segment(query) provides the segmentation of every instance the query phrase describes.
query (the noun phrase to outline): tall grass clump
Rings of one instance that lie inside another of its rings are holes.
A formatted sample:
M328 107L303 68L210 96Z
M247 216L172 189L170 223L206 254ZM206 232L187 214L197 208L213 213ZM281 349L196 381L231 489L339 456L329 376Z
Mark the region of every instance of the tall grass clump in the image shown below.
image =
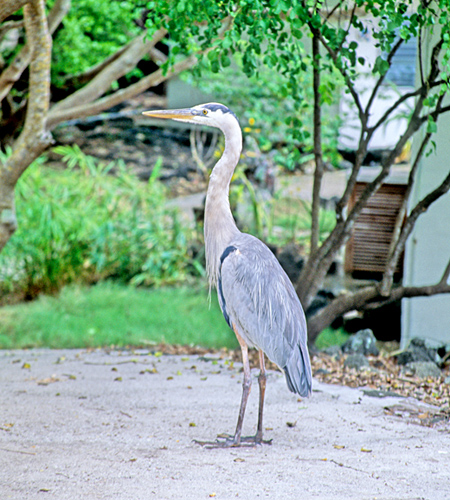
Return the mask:
M41 159L28 168L17 185L16 197L19 228L0 255L0 286L3 293L21 294L25 298L34 298L40 293L53 293L69 282L95 282L109 277L121 282L150 286L184 281L190 273L202 273L202 266L194 261L188 249L189 231L180 221L177 209L168 207L165 188L158 179L161 159L154 167L148 182L144 183L126 169L122 160L106 164L82 153L78 147L60 146L53 151L61 155L67 167L62 170L48 168Z

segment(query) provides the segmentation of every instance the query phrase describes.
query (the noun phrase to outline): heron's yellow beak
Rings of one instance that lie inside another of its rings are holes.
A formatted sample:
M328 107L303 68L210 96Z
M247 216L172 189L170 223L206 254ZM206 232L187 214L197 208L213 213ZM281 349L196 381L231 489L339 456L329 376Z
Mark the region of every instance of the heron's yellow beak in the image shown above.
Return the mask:
M189 120L195 117L191 109L176 109L174 110L158 110L146 111L141 114L156 118L168 119L185 120Z

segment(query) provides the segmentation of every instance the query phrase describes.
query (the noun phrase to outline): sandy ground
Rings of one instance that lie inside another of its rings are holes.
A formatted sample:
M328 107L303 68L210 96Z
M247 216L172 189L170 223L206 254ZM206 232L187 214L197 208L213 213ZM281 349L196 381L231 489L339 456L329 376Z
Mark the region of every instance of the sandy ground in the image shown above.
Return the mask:
M214 438L219 432L233 432L240 398L242 377L240 366L213 357L153 355L146 351L120 352L69 350L0 351L0 499L7 499L134 499L313 499L449 499L450 427L427 428L384 413L384 407L402 404L417 405L414 399L406 402L396 398L370 398L357 389L315 383L312 398L301 401L288 391L283 376L277 372L269 373L265 422L265 437L273 439L273 444L254 448L206 449L194 443L194 439ZM245 422L245 433L253 433L257 416L257 383L255 379Z

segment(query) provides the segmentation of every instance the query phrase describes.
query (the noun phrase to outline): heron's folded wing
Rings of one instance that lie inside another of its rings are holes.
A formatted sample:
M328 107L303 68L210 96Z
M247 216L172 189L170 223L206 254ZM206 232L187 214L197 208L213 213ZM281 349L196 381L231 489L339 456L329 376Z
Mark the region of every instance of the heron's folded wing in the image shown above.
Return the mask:
M219 280L219 300L225 317L230 325L235 324L239 333L249 344L262 349L273 362L284 368L288 362L294 348L299 345L306 347L306 323L304 313L296 293L289 279L273 254L259 239L244 234L242 240L232 244L233 250L229 251L222 261Z

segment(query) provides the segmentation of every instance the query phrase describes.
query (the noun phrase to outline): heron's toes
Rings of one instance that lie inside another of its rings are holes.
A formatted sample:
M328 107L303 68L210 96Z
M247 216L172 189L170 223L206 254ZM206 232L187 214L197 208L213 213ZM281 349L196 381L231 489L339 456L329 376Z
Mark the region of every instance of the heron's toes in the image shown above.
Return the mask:
M266 440L262 439L262 437L257 435L253 436L247 436L241 437L241 442L248 443L250 443L254 445L260 445L264 444L271 445L273 440L272 439Z
M195 443L205 447L209 449L219 448L244 447L254 447L257 445L268 444L272 444L272 439L268 440L263 440L262 437L257 435L253 436L237 437L237 436L225 433L223 433L218 435L216 441L204 441L194 440Z
M206 441L194 440L195 443L205 447L206 448L210 449L221 448L225 448L238 447L242 445L240 443L236 443L234 439L233 438L227 439L219 439L219 438L214 441Z

